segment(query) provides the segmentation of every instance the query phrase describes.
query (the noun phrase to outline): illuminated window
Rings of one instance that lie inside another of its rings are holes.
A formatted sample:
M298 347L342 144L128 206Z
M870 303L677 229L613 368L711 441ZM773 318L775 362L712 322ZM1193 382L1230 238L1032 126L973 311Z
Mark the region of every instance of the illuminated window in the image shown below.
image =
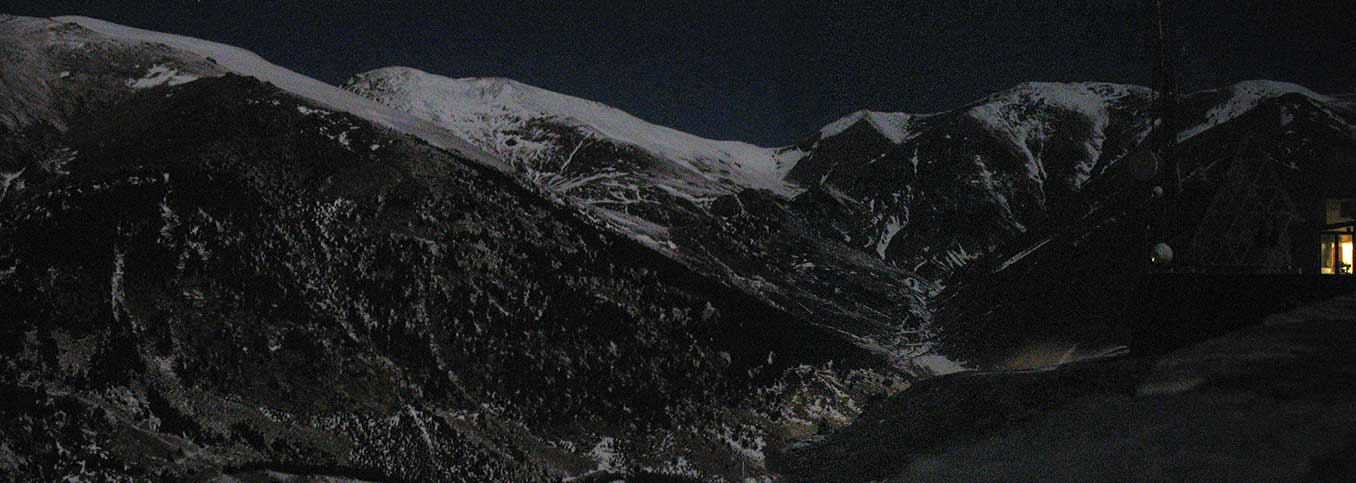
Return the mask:
M1350 199L1327 199L1324 231L1320 235L1320 273L1325 274L1352 274L1354 261L1353 241L1356 236L1356 200Z
M1353 265L1353 234L1344 234L1324 233L1320 247L1321 273L1326 274L1351 274Z

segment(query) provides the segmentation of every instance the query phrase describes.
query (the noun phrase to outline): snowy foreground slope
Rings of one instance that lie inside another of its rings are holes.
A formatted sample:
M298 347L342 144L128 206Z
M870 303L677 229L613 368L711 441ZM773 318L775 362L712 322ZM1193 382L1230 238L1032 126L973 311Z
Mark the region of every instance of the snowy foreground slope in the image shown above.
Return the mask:
M1043 372L1002 372L958 374L921 383L871 408L853 427L825 439L819 446L784 457L785 481L823 482L1049 481L1349 481L1356 472L1356 345L1356 296L1348 295L1267 317L1262 323L1163 355L1081 363Z

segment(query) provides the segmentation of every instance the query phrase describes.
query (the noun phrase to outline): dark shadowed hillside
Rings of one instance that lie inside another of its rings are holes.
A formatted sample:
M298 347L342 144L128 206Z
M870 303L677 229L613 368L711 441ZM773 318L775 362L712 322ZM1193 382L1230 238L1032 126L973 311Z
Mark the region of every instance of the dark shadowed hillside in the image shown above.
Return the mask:
M179 479L235 469L304 469L385 480L537 480L584 472L597 466L589 452L599 446L637 465L661 467L684 453L692 471L719 475L739 464L738 447L754 448L764 404L753 389L774 382L785 367L834 360L849 367L878 365L878 358L787 314L725 288L522 189L500 174L349 116L308 105L255 80L231 76L142 91L105 110L72 118L65 134L38 125L6 136L22 174L0 206L0 257L4 278L6 391L12 394L3 443L26 457L6 460L7 474L41 480L70 474Z

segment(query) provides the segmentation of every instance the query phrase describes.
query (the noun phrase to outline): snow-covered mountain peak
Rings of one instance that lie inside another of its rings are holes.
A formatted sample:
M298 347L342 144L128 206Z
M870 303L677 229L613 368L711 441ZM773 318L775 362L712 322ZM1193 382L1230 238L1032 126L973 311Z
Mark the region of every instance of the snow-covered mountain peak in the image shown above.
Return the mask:
M1119 100L1134 96L1146 98L1152 93L1145 87L1099 82L1025 82L981 99L958 110L996 129L1004 130L1030 122L1033 111L1043 108L1053 108L1060 111L1081 115L1096 122L1106 117L1108 108ZM957 111L928 114L860 110L838 119L820 129L819 139L836 136L863 122L896 144L905 142L920 134L920 121Z
M998 98L1023 93L1039 93L1052 98L1057 98L1071 96L1082 96L1090 94L1104 98L1118 98L1128 95L1149 92L1147 88L1134 85L1092 81L1076 82L1029 81L1018 84L1009 89L993 94L989 98Z
M531 87L517 82L511 79L499 77L488 77L484 78L472 78L470 84L479 89L479 93L482 98L494 98L513 94L524 88Z
M502 77L449 78L426 72L417 68L402 66L388 66L354 75L345 85L348 90L353 91L368 89L381 93L400 93L426 101L435 101L435 89L455 93L459 99L474 99L486 102L498 100L530 101L534 103L552 97L568 97ZM425 95L414 97L416 93Z
M582 129L594 136L642 149L682 170L691 171L709 179L723 179L742 186L766 189L786 194L795 190L782 180L799 152L786 149L758 147L744 142L710 140L645 121L621 110L593 101L551 91L504 78L449 78L406 67L387 67L357 74L346 83L346 88L361 95L435 123L492 151L499 148L495 143L504 142L496 134L542 120Z
M1186 105L1200 104L1209 106L1197 123L1187 126L1178 134L1179 141L1184 141L1216 126L1232 120L1253 109L1266 100L1290 94L1300 94L1322 103L1334 102L1335 98L1319 94L1305 87L1293 83L1267 80L1250 80L1236 83L1224 88L1200 91L1188 95L1185 100Z
M1315 92L1303 86L1289 82L1266 80L1249 80L1239 82L1224 88L1235 96L1266 97L1276 97L1287 94L1298 93L1322 101L1329 100L1329 97Z
M1080 153L1061 156L1062 161L1073 164L1072 175L1065 181L1076 190L1090 179L1093 168L1102 157L1107 128L1112 124L1114 111L1133 99L1146 104L1152 93L1148 89L1127 85L1088 82L1072 83L1046 82L1027 82L990 96L969 107L964 114L1003 140L1025 158L1030 178L1043 183L1048 174L1043 151L1061 135L1068 137L1071 132L1086 132L1084 141L1074 150ZM1138 130L1143 135L1148 133L1147 124Z
M1064 83L1060 82L1026 82L1007 90L996 93L977 102L969 108L972 117L982 120L991 119L995 113L1004 112L1027 111L1044 106L1082 115L1095 119L1104 116L1109 106L1115 102L1130 96L1149 96L1151 91L1142 87L1118 84L1095 82ZM999 115L998 118L1005 118L1009 116Z
M923 116L912 114L896 112L882 112L866 110L860 110L836 120L820 129L819 134L821 139L836 136L858 123L865 122L879 133L897 144L901 143L912 137L913 132L909 129L913 121Z
M447 78L410 67L391 66L354 75L346 84L346 89L445 126L477 120L477 115L498 112L510 112L526 118L533 118L546 116L573 119L581 123L606 125L627 122L644 122L621 111L596 102L557 93L500 77Z

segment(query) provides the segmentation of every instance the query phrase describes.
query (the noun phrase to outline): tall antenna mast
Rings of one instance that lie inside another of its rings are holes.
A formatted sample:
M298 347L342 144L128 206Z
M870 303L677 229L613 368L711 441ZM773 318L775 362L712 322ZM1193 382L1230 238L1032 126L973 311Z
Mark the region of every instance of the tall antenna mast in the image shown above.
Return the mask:
M1153 108L1153 117L1158 124L1155 128L1159 135L1155 151L1161 161L1160 182L1169 197L1175 196L1180 190L1180 175L1178 163L1174 152L1177 141L1179 128L1176 117L1178 92L1175 44L1175 30L1171 20L1171 0L1154 0L1154 31L1155 57L1153 83L1152 87L1156 95Z
M1153 191L1155 195L1148 228L1152 264L1164 268L1171 264L1174 257L1172 248L1167 242L1173 235L1173 201L1180 192L1180 173L1175 151L1179 128L1177 121L1177 71L1174 48L1176 35L1171 21L1170 0L1153 0L1154 56L1153 89L1155 96L1151 112L1153 123L1154 142L1151 148L1151 158L1156 160L1156 173Z

